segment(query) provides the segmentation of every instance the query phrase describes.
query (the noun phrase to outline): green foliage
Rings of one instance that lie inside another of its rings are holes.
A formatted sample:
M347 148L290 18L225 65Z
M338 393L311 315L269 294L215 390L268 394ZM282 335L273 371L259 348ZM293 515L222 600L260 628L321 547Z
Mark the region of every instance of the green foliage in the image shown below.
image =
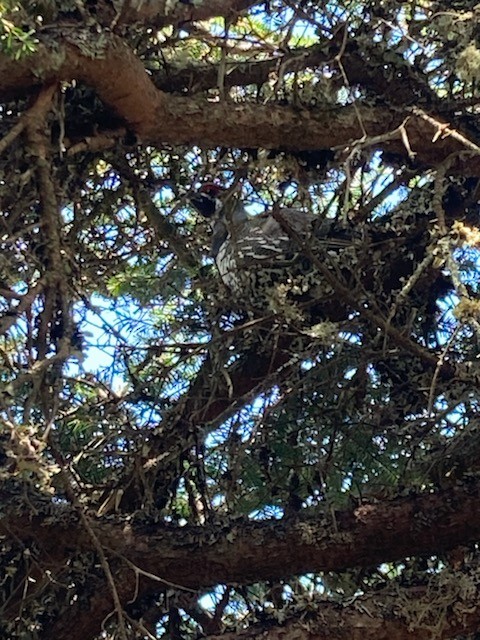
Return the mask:
M145 304L152 298L152 291L158 283L158 276L156 273L156 265L151 263L129 266L121 273L112 275L107 284L107 290L112 297L132 296L141 304Z
M15 14L20 8L19 4L12 2L2 2L0 5L0 49L16 60L34 53L36 48L36 41L34 37L35 29L25 29L16 25L9 17L15 18Z

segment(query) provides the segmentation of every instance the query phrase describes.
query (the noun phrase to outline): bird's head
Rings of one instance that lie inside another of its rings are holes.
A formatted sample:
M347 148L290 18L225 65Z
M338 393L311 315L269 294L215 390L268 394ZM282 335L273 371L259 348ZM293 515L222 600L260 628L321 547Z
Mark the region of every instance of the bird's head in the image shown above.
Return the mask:
M202 185L198 191L189 196L189 200L193 207L203 216L210 219L215 218L220 212L223 207L221 196L224 192L224 189L215 183L209 182Z

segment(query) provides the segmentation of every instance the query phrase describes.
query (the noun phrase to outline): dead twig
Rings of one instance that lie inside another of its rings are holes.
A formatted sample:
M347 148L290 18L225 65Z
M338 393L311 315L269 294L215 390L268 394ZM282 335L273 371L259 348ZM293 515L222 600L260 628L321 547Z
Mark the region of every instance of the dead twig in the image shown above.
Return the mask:
M97 553L103 571L110 589L114 605L114 611L117 617L119 635L122 640L128 640L128 636L125 621L123 609L118 592L109 563L102 545L92 526L83 506L77 496L76 483L68 466L53 437L50 432L48 439L48 444L54 455L56 461L60 468L60 476L64 485L65 493L78 514L82 523L90 538Z
M117 556L124 562L133 570L136 577L137 585L139 576L143 576L148 578L154 581L159 582L169 587L197 595L199 591L184 586L179 584L168 581L152 573L140 568L135 564L129 560L123 555L113 551L110 552L113 553ZM136 595L129 602L129 604L135 601Z
M459 142L465 147L480 154L480 147L466 137L455 129L450 126L450 123L444 123L434 118L418 107L411 107L411 112L416 116L422 119L433 127L436 131L432 138L432 142L436 142L439 138L443 139L448 137L452 137Z

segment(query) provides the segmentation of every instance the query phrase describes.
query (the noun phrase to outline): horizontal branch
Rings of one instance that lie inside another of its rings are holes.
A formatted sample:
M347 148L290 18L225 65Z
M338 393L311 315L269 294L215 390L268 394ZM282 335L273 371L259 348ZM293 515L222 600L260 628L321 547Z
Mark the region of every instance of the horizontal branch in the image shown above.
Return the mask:
M416 105L420 95L425 108L428 104L431 108L454 109L455 105L440 99L429 86L426 78L400 55L385 51L377 44L368 45L363 41L361 49L355 40L349 42L343 47L343 29L332 38L321 40L317 43L308 47L300 47L287 50L276 50L274 55L267 59L239 62L233 55L233 60L228 61L228 48L223 82L226 87L252 85L261 85L267 82L272 72L278 77L307 69L311 70L328 65L331 77L326 78L320 73L323 82L332 84L331 93L344 86L347 79L349 86L361 86L368 94L389 102L392 106L401 105ZM157 87L168 92L203 91L217 87L220 63L200 64L189 64L181 68L169 66L155 73L154 82ZM316 103L322 104L321 90L317 90L319 95L315 95Z
M171 0L133 0L125 2L118 23L140 22L149 25L153 24L158 27L170 25L178 25L184 22L207 20L213 17L223 16L231 19L259 2L259 0L208 0L208 2L171 2Z
M173 583L185 588L200 589L223 583L245 584L262 580L277 580L299 574L318 571L340 571L353 567L369 567L408 556L438 554L452 548L478 540L480 536L480 481L472 480L447 490L408 496L337 512L332 515L329 511L313 513L295 520L275 520L263 522L231 522L208 524L201 527L169 527L158 524L149 526L127 527L120 531L117 523L110 521L96 521L92 525L98 538L114 559L124 558L141 569L158 576L160 583L142 577L138 589L139 597L158 591L162 584ZM33 540L40 553L39 562L54 573L62 567L74 548L80 552L90 550L91 542L87 532L77 525L39 516L20 518L14 509L10 518L7 514L0 522L0 531L30 544ZM78 608L69 619L77 619L82 635L72 629L70 639L89 637L97 631L99 622L111 612L112 604L108 592L96 592L87 615ZM135 592L136 575L131 566L119 561L114 576L122 603L129 601ZM57 628L55 637L62 637Z
M77 79L95 88L100 98L145 142L157 144L196 144L207 147L272 148L293 151L335 148L352 148L357 142L367 148L372 137L371 147L384 150L407 158L412 154L405 144L406 136L417 161L424 165L435 166L451 154L466 149L461 139L442 129L442 123L428 122L423 117L406 113L400 107L391 111L381 106L351 105L326 109L258 104L208 101L207 99L169 95L156 88L142 63L121 39L111 36L100 52L97 44L91 41L92 55L83 53L88 46L82 39L82 50L75 43L81 34L74 34L68 38L50 39L49 44L39 44L34 57L16 61L0 55L0 92L4 97L18 95L46 82ZM468 172L480 174L480 159L469 157ZM400 127L408 114L409 118L403 131Z
M270 74L283 68L288 73L297 72L327 63L333 57L328 41L306 48L301 48L287 51L275 52L275 56L265 59L241 62L234 59L225 63L225 75L222 81L225 87L256 85L261 85L267 82ZM197 63L180 67L167 65L154 74L154 83L160 89L167 92L182 92L186 90L190 93L209 90L218 86L220 64L210 63L211 64Z

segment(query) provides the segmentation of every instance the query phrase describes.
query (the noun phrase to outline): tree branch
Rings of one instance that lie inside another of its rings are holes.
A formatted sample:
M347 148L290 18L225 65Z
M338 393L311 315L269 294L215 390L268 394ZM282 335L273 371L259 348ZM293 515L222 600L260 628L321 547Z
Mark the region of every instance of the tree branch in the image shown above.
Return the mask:
M152 24L158 27L180 24L184 22L207 20L210 18L221 16L231 18L257 4L259 0L211 0L207 2L193 3L176 2L172 3L167 0L132 0L124 2L117 24L136 22L141 22L145 24Z
M156 88L142 63L121 39L111 36L99 52L98 39L83 41L80 50L80 33L71 36L57 38L53 50L51 33L49 44L39 43L33 64L30 58L14 61L4 55L0 57L0 84L3 96L16 95L48 81L76 78L94 87L103 101L114 110L145 143L200 144L204 146L262 147L294 151L332 148L355 147L356 142L368 147L370 138L387 134L399 128L407 115L400 109L396 112L390 112L382 107L363 105L336 107L330 110L292 106L254 105L246 103L212 102L203 99L168 95ZM430 127L423 118L412 114L404 129L418 163L435 167L448 156L465 148L460 139L449 136L432 140ZM376 144L372 139L372 147L387 150L407 159L411 153L405 147L403 135L396 136ZM468 158L468 173L480 174L480 157ZM365 139L359 125L358 116L369 137ZM83 52L90 46L92 50L91 56Z
M462 544L477 540L480 536L480 480L471 479L463 484L433 493L427 492L336 512L311 512L295 520L238 523L226 521L223 526L217 522L200 527L182 527L180 537L178 528L158 524L146 526L129 526L120 531L117 522L92 522L92 527L104 549L159 577L160 581L171 582L189 589L200 589L220 583L248 583L261 580L275 580L312 571L340 571L353 567L368 567L414 555L438 554ZM58 508L60 520L39 516L19 517L13 505L11 516L7 513L0 523L0 531L31 544L33 540L40 551L42 564L54 572L60 569L74 547L79 553L91 549L91 539L87 532L66 519L64 506ZM54 637L62 637L61 628L69 625L72 640L88 637L97 632L100 621L111 612L111 595L100 588L93 592L88 613L73 604L70 619L57 622ZM124 604L134 596L137 576L130 566L119 563L112 571L118 589L120 601ZM159 583L142 577L138 586L138 598L158 591ZM70 622L74 617L77 622L73 630Z
M282 640L287 637L299 640L356 640L411 640L413 636L417 640L445 639L477 631L480 620L480 609L478 605L480 593L480 577L478 569L467 573L446 570L435 576L426 584L404 587L396 585L370 595L357 597L352 603L339 608L338 604L318 599L306 604L301 612L279 624L272 624L273 620L266 623L249 626L245 630L207 636L205 640L246 640L260 638L267 640Z

